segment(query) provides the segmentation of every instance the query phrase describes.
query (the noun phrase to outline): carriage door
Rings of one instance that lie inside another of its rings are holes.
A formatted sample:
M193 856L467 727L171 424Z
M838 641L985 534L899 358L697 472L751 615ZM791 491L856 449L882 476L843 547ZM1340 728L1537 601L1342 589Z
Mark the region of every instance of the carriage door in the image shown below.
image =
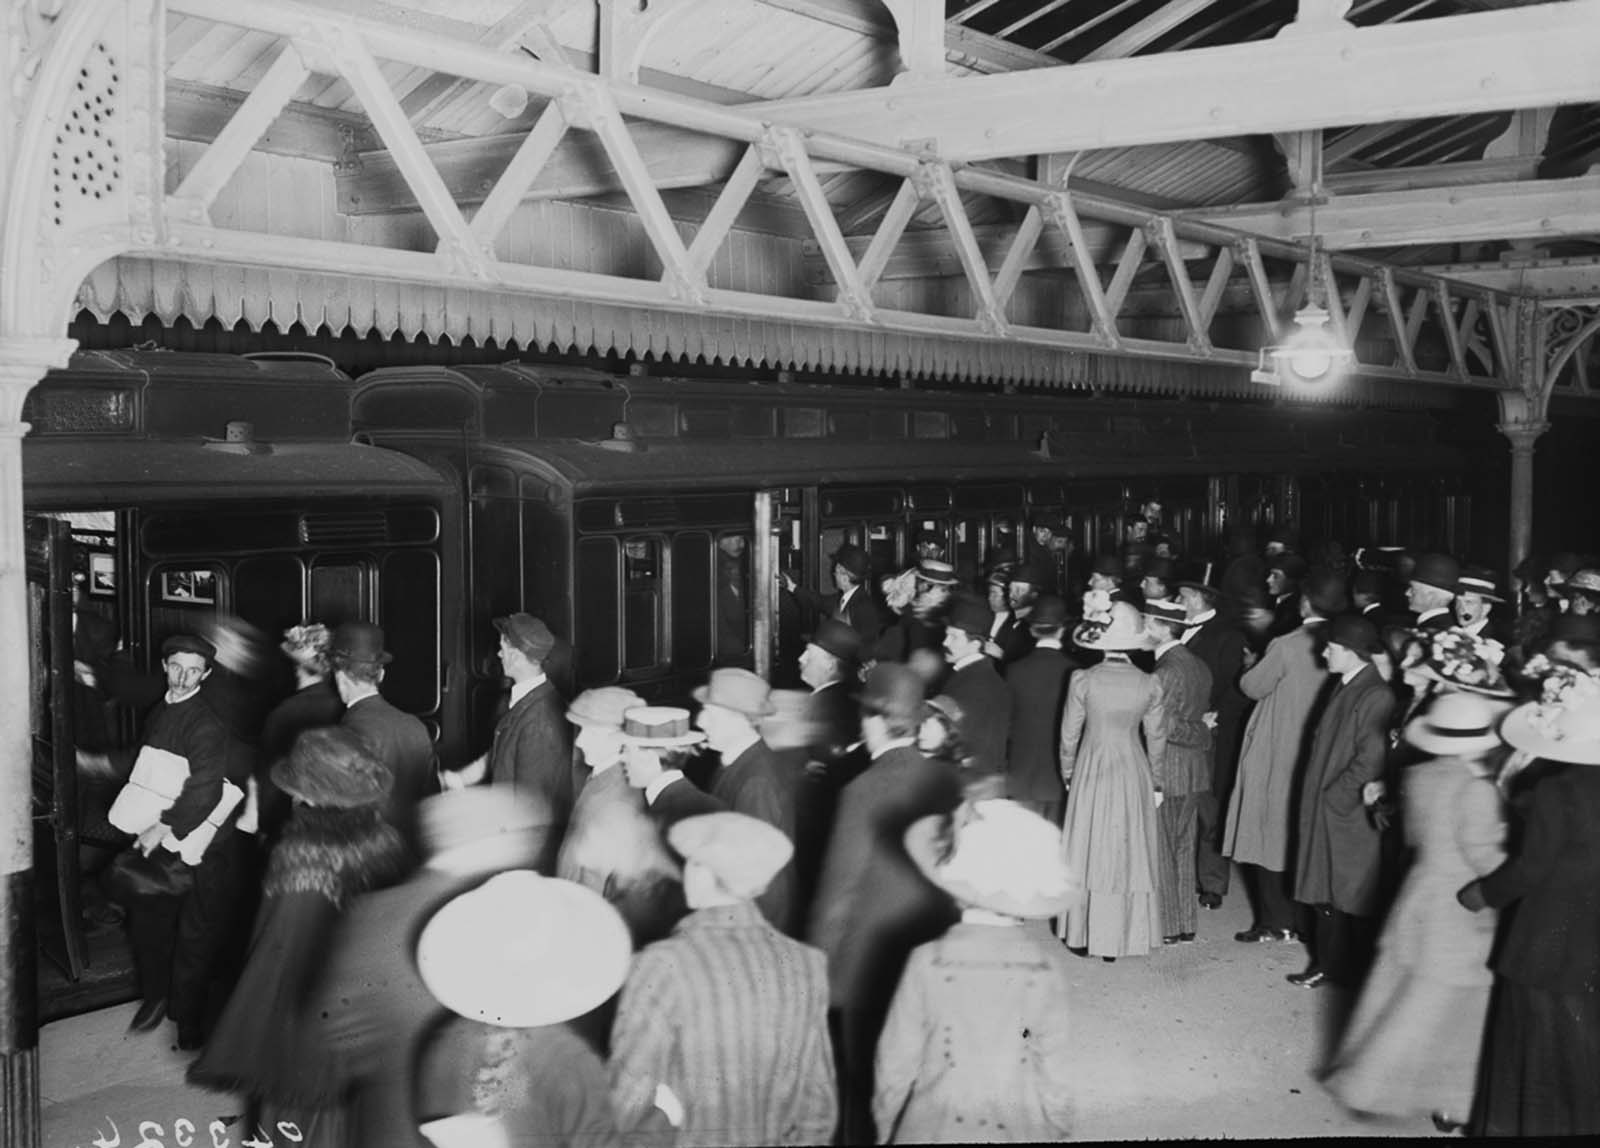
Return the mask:
M59 929L44 926L39 929L39 949L75 982L87 964L87 944L82 920L78 855L77 784L72 705L73 661L73 549L71 524L60 519L29 515L26 522L30 682L29 709L33 764L33 818L35 823L36 863L49 866L56 887Z
M754 611L752 640L756 671L776 688L800 688L798 658L804 647L802 612L796 598L785 589L784 574L793 579L797 586L811 585L815 574L808 553L807 540L817 539L817 489L795 487L758 491L755 498L754 517L756 536L765 540L752 557L752 583L758 590L752 596Z

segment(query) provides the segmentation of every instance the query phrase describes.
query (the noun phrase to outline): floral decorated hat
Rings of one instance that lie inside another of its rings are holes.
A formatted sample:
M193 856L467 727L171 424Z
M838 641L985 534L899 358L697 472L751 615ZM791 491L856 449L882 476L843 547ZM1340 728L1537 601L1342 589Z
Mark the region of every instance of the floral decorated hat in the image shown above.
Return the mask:
M1085 618L1073 632L1073 642L1081 647L1106 651L1128 651L1152 648L1153 643L1149 634L1145 631L1140 611L1130 603L1119 601L1112 603L1106 613L1097 617L1086 613ZM1087 612L1090 605L1086 594L1085 607Z
M1505 650L1500 642L1456 628L1433 632L1413 631L1405 643L1402 669L1409 669L1451 688L1466 690L1492 697L1509 698L1514 694L1506 683L1501 667Z
M1501 730L1502 737L1515 748L1549 760L1581 764L1600 764L1600 677L1567 664L1546 662L1537 669L1544 671L1540 700L1520 706L1507 716ZM1531 660L1528 669L1537 668Z

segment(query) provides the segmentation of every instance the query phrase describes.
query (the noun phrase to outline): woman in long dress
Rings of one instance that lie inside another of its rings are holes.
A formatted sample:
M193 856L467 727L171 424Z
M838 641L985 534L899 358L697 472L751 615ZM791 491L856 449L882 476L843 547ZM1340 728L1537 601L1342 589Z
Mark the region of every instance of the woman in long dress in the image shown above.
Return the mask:
M402 874L407 856L400 834L383 820L382 805L391 785L390 769L370 756L357 738L346 730L330 728L302 732L289 756L272 769L272 780L295 801L293 809L270 858L246 967L204 1051L189 1072L189 1081L212 1089L245 1094L253 1111L248 1132L293 1123L303 1144L342 1148L346 1131L341 1097L328 1093L336 1078L320 1028L309 1016L309 999L322 969L333 927L347 902L361 892L392 882Z
M1124 955L1141 955L1161 945L1157 808L1160 800L1151 763L1160 764L1166 751L1165 717L1159 681L1130 663L1129 652L1148 647L1138 610L1126 602L1112 604L1109 622L1084 621L1073 634L1076 645L1105 652L1103 661L1071 676L1060 738L1061 773L1068 790L1062 847L1069 875L1069 892L1062 920L1066 945L1111 960Z
M1376 961L1324 1083L1340 1102L1359 1112L1396 1116L1431 1114L1440 1127L1465 1123L1470 1111L1492 981L1488 960L1495 933L1495 913L1474 914L1457 904L1456 893L1464 885L1495 870L1503 860L1504 821L1492 767L1502 741L1493 729L1508 706L1470 692L1440 694L1428 711L1405 726L1405 740L1433 757L1410 767L1404 775L1404 825L1416 856L1386 922Z

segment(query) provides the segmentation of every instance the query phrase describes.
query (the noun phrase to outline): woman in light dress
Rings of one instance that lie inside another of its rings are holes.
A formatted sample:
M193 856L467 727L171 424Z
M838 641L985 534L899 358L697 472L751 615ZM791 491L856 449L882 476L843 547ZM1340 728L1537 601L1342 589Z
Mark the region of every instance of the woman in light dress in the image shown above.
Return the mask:
M1112 603L1108 621L1085 620L1074 633L1074 642L1083 648L1104 651L1104 661L1070 676L1060 741L1060 770L1068 791L1063 840L1064 857L1069 873L1069 891L1062 920L1062 936L1068 946L1112 961L1118 956L1143 954L1161 945L1157 808L1161 800L1152 766L1159 766L1166 751L1165 717L1159 680L1130 663L1129 652L1149 647L1138 610L1129 603Z

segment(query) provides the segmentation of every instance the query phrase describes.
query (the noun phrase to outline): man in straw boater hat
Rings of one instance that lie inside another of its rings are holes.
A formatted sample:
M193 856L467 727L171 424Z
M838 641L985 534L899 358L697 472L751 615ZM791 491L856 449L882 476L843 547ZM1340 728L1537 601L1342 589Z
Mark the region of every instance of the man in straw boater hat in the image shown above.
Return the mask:
M1032 650L1005 668L1005 683L1012 696L1012 719L1007 755L1006 796L1059 826L1066 797L1058 767L1060 726L1068 679L1081 665L1063 650L1063 635L1067 620L1066 604L1060 597L1049 593L1038 598L1030 615L1029 627L1034 644Z
M942 937L922 944L910 955L877 1047L873 1106L878 1143L1060 1141L1070 1133L1074 1068L1071 1053L1069 995L1072 959L1039 922L1059 912L1068 888L1059 829L1033 813L1007 800L984 800L960 807L953 815L921 817L905 834L906 851L923 874L961 906L961 918Z
M1495 573L1484 566L1467 566L1462 571L1458 580L1458 590L1453 605L1457 628L1475 636L1499 641L1503 645L1509 645L1511 637L1509 625L1494 616L1494 608L1505 603Z
M1250 704L1238 686L1248 640L1234 618L1219 611L1221 590L1209 582L1209 565L1177 583L1177 601L1183 606L1188 624L1180 638L1184 646L1203 661L1211 673L1211 692L1206 709L1212 729L1211 781L1198 795L1196 817L1197 858L1196 863L1199 904L1211 911L1219 908L1229 888L1230 865L1221 852L1225 810L1234 780L1244 719Z
M1289 882L1292 803L1310 721L1328 679L1318 653L1318 633L1327 618L1343 613L1347 606L1343 580L1328 571L1316 571L1309 577L1301 600L1302 626L1270 642L1264 654L1239 677L1241 692L1257 701L1244 730L1236 779L1229 801L1222 853L1238 863L1251 898L1254 917L1251 928L1234 935L1242 943L1297 940L1292 893Z
M837 548L830 557L832 564L831 570L835 593L822 594L810 587L800 587L788 573L783 574L786 589L803 605L814 611L818 618L832 618L850 626L860 634L864 643L873 642L882 627L882 621L873 598L869 578L871 565L869 555L861 546L846 542Z
M1365 809L1369 783L1380 780L1385 769L1395 697L1372 663L1382 646L1376 626L1360 615L1340 614L1322 627L1323 659L1335 684L1316 723L1301 782L1298 816L1298 850L1294 869L1295 899L1310 910L1314 924L1307 970L1287 976L1290 984L1313 989L1326 981L1345 987L1359 986L1370 956L1372 920L1380 910L1380 832Z
M415 1094L409 1106L424 1137L440 1148L478 1148L483 1145L610 1143L618 1138L605 1067L597 1051L566 1023L610 1000L627 977L632 945L623 919L599 895L576 884L522 870L502 873L444 903L428 920L414 944L417 973L428 990L453 1016L426 1041L417 1058ZM652 1112L652 1128L666 1132L666 1113Z
M954 907L919 873L903 849L903 834L918 817L951 812L962 800L962 778L954 762L927 759L914 743L923 716L924 680L911 669L898 663L879 663L867 676L861 699L861 729L871 764L842 791L806 938L826 952L840 1074L843 1143L862 1144L875 1141L871 1115L873 1057L883 1019L908 954L918 944L938 936L951 921Z
M504 675L512 685L504 713L497 720L489 752L458 773L442 775L447 787L484 780L516 790L530 789L547 804L555 821L552 845L559 840L573 805L575 787L571 736L562 699L545 672L545 664L557 647L557 639L543 621L524 612L492 620L499 635L498 654ZM554 864L554 855L542 860L540 868L547 873Z
M1157 812L1160 847L1159 886L1163 942L1169 944L1194 941L1196 931L1196 837L1200 796L1210 790L1212 770L1212 726L1207 720L1212 693L1212 673L1205 662L1181 642L1190 626L1186 610L1180 603L1156 599L1147 601L1142 611L1146 631L1155 643L1155 675L1160 684L1167 731L1166 752L1159 760L1155 781L1164 798Z
M966 594L956 600L947 617L943 651L951 669L942 691L956 702L963 715L958 728L980 771L994 777L1004 773L1006 748L1011 722L1011 697L992 660L984 652L993 616L987 605Z
M394 781L385 806L385 817L401 832L414 859L420 854L416 813L417 803L436 789L435 750L427 729L419 719L397 708L380 695L379 688L392 655L385 649L384 631L372 623L355 622L338 625L330 642L329 654L335 685L346 709L339 723L366 743L369 752L389 768Z
M1490 874L1460 889L1457 900L1467 909L1518 907L1499 939L1493 965L1496 981L1471 1133L1478 1135L1533 1137L1600 1134L1600 973L1600 738L1600 678L1565 667L1556 667L1541 685L1541 700L1514 709L1501 724L1501 735L1515 750L1560 765L1532 787L1526 828L1510 859Z
M666 938L639 953L623 987L611 1040L610 1078L613 1107L624 1134L653 1122L659 1099L675 1098L682 1111L675 1123L677 1143L690 1145L830 1144L839 1111L827 1022L827 968L824 953L775 931L752 902L790 862L793 846L788 837L764 821L731 811L684 818L668 830L668 842L685 860L684 883L691 911Z
M1438 696L1426 712L1408 722L1403 735L1426 758L1407 769L1404 794L1406 834L1416 845L1416 857L1392 906L1388 909L1375 963L1322 1083L1341 1103L1357 1112L1400 1117L1430 1115L1441 1132L1457 1129L1471 1113L1492 982L1489 960L1496 930L1496 914L1474 914L1457 905L1455 894L1463 884L1494 871L1505 858L1502 804L1492 776L1503 743L1496 730L1510 702L1460 690Z
M638 947L661 938L685 912L679 866L666 847L638 789L630 785L622 762L629 746L626 715L645 706L644 700L630 690L612 686L587 690L574 699L565 716L577 729L573 747L581 754L589 774L576 799L557 857L555 875L601 893L623 916ZM702 735L684 739L685 746L703 740Z
M336 1079L329 1088L351 1095L349 1145L415 1145L418 1117L414 1109L416 1059L424 1037L448 1013L420 976L414 958L415 937L439 908L498 872L529 869L546 850L551 820L538 797L493 786L477 786L428 798L418 808L425 857L422 866L402 884L366 894L352 903L336 925L309 1013L321 1017ZM485 963L499 958L484 950L480 955Z

